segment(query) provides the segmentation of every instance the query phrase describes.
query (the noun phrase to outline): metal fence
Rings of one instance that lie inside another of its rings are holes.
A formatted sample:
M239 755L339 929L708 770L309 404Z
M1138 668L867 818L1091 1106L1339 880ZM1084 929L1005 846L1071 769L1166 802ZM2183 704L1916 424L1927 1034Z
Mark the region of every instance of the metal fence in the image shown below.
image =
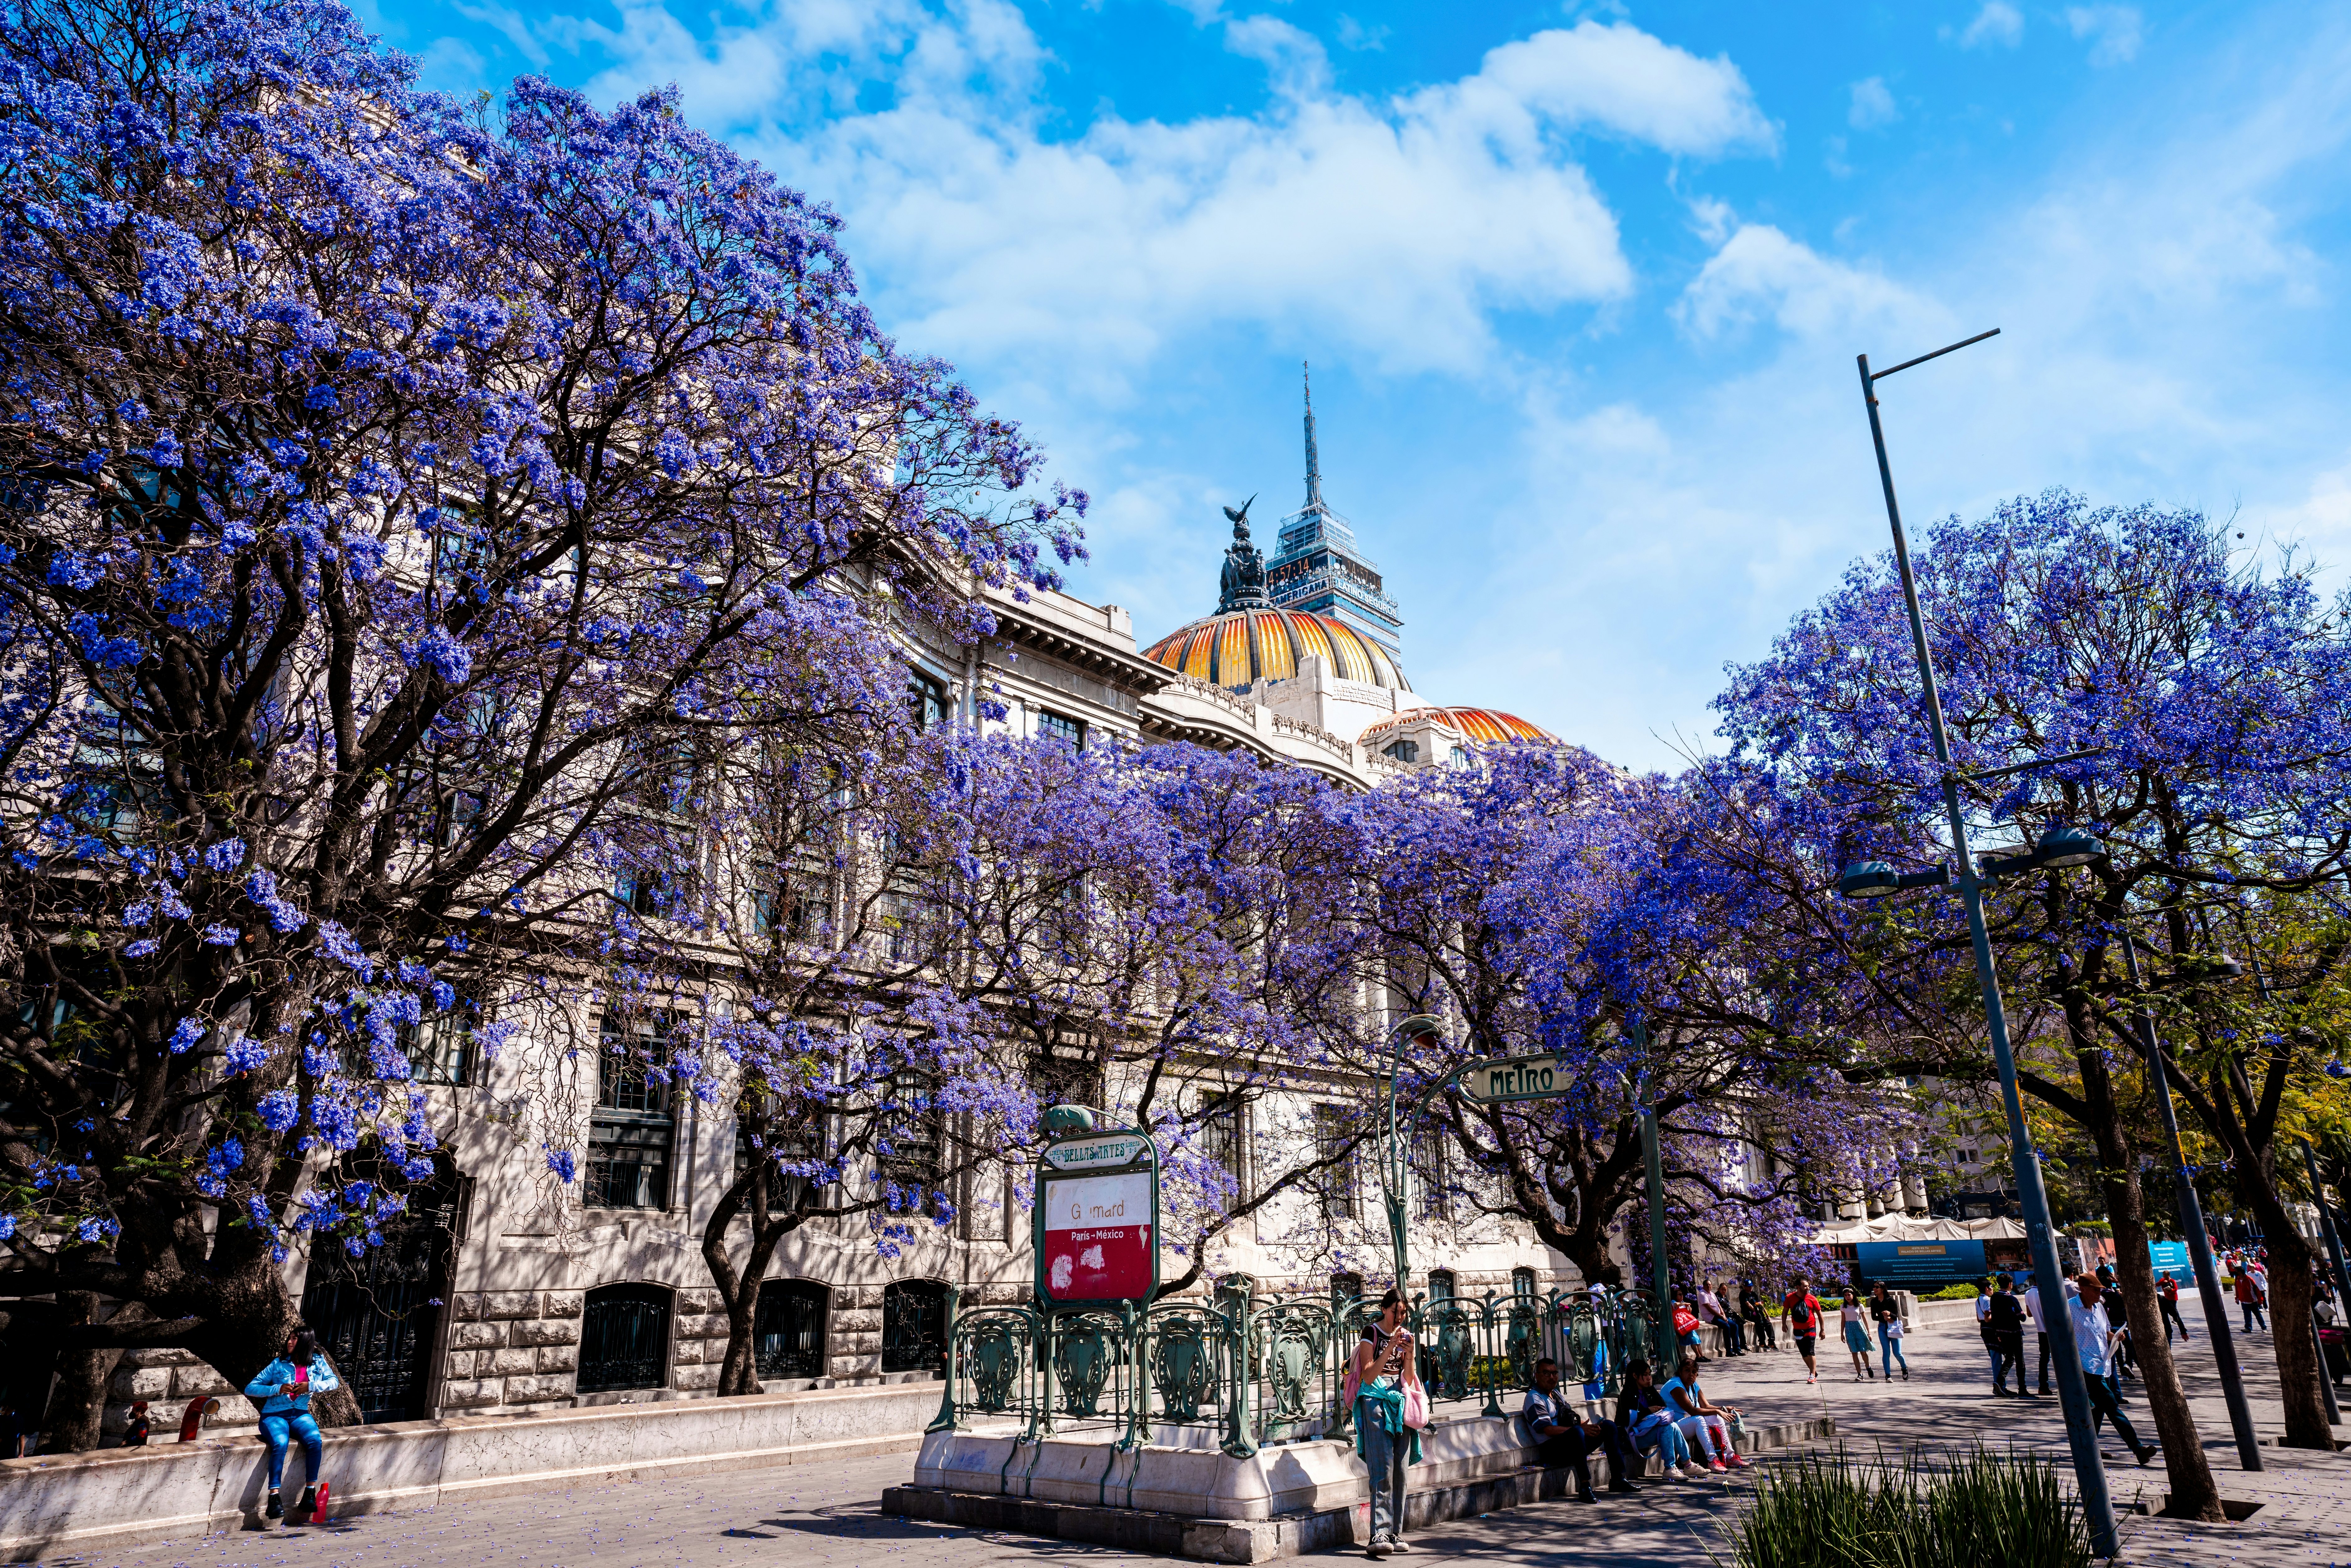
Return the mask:
M1141 1307L1043 1313L1030 1303L960 1309L950 1289L943 1402L934 1430L963 1428L977 1421L1019 1424L1022 1440L1089 1432L1121 1448L1144 1445L1212 1448L1244 1458L1264 1446L1345 1434L1353 1413L1338 1405L1349 1357L1377 1314L1376 1303L1361 1297L1259 1298L1242 1283L1220 1288L1212 1298L1175 1298ZM1596 1304L1582 1291L1414 1301L1406 1317L1421 1347L1421 1374L1434 1404L1478 1401L1481 1416L1505 1415L1506 1396L1531 1386L1540 1359L1558 1361L1562 1387L1595 1386L1601 1398L1614 1398L1627 1361L1652 1358L1656 1336L1647 1291L1610 1291Z

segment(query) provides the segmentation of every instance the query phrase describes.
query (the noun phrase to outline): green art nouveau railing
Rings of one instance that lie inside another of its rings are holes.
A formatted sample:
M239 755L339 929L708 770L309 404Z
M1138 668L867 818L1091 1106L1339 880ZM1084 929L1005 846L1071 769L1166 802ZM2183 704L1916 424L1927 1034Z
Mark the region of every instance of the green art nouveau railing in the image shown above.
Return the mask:
M935 1430L965 1428L977 1422L1016 1424L1023 1441L1090 1433L1121 1449L1144 1445L1211 1448L1245 1457L1262 1446L1345 1434L1353 1413L1338 1406L1347 1362L1377 1309L1364 1299L1257 1298L1245 1281L1220 1287L1213 1298L1170 1298L1149 1306L1043 1314L1028 1303L959 1310L956 1291L949 1291L945 1390ZM1655 1335L1646 1291L1606 1294L1596 1306L1582 1291L1415 1301L1408 1318L1422 1347L1422 1374L1434 1404L1478 1402L1478 1415L1501 1416L1509 1396L1531 1385L1536 1362L1548 1356L1560 1364L1564 1385L1595 1385L1604 1399L1616 1396L1626 1362L1652 1356Z

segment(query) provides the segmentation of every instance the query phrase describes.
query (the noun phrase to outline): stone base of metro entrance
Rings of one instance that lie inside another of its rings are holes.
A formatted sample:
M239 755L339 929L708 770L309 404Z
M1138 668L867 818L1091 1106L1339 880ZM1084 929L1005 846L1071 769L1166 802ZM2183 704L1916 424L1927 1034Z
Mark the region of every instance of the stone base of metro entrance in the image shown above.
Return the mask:
M939 1431L925 1435L912 1485L887 1489L881 1502L883 1513L1226 1563L1257 1563L1366 1541L1369 1532L1365 1469L1346 1440L1320 1439L1266 1448L1246 1458L1198 1448L1144 1448L1122 1453L1104 1443L1050 1438L1025 1444L1013 1435ZM1469 1417L1438 1422L1423 1434L1423 1463L1411 1468L1405 1517L1406 1533L1436 1523L1570 1494L1570 1470L1538 1467L1519 1417ZM1748 1451L1776 1448L1834 1435L1834 1420L1826 1417L1751 1432ZM1596 1455L1590 1460L1594 1486L1608 1485L1607 1460Z

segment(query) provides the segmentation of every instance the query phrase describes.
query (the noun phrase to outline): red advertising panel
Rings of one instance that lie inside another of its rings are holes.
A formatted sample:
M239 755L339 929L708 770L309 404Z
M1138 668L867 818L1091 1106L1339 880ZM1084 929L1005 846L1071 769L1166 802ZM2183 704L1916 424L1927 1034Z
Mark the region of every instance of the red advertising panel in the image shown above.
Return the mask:
M1045 1178L1040 1197L1045 1241L1040 1261L1046 1295L1055 1302L1144 1301L1155 1283L1152 1174L1146 1169L1113 1175Z

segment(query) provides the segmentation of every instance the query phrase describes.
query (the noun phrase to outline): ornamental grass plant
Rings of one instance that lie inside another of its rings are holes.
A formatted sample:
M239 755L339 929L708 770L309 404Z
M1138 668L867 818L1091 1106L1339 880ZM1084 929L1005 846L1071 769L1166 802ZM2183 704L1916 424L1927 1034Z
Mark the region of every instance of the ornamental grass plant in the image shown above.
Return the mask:
M2086 1527L2074 1500L2061 1490L2053 1466L2028 1453L1995 1453L1980 1443L1970 1448L1947 1450L1932 1467L1916 1448L1890 1460L1882 1449L1872 1462L1855 1462L1842 1447L1830 1455L1810 1454L1773 1467L1761 1479L1753 1499L1732 1513L1723 1526L1735 1568L2088 1568L2091 1557Z

